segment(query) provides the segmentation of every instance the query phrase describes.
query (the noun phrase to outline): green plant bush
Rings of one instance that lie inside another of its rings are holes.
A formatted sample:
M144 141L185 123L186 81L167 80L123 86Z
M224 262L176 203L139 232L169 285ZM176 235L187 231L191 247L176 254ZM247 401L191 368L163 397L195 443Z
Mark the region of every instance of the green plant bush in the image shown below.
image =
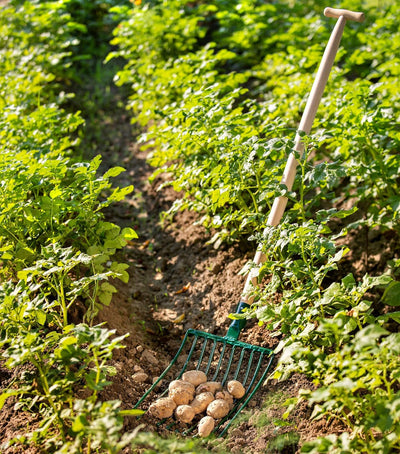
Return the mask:
M213 161L203 163L205 151L217 159L223 155L227 165L235 168L237 159L249 160L250 148L238 149L227 158L221 138L232 130L237 143L245 143L249 135L260 141L293 136L289 128L295 128L312 82L312 75L321 59L323 48L320 43L326 43L333 25L321 16L320 8L312 2L292 5L284 3L265 4L261 1L190 3L181 0L176 2L146 2L129 10L118 9L125 19L116 30L114 42L119 48L109 57L120 56L127 60L126 66L118 75L118 83L131 85L133 90L129 106L137 114L138 120L148 128L143 140L155 147L150 162L168 172L174 187L185 191L184 201L174 208L191 207L206 214L205 223L210 225L209 214L219 214L213 226L223 229L222 238L228 240L262 228L263 224L256 214L249 223L247 209L253 211L254 199L261 208L264 204L257 199L265 196L264 185L275 184L280 170L257 183L253 196L246 197L247 190L240 190L240 175L229 176L229 185L219 182L220 191L223 195L218 206L211 197L204 197L210 184L209 170L217 166ZM355 203L370 200L370 191L377 192L379 201L370 205L365 221L369 225L397 225L397 200L390 188L398 164L395 153L388 153L385 144L397 139L394 117L384 104L397 105L397 93L389 94L390 87L394 87L396 76L396 63L386 64L392 44L386 45L388 33L396 33L393 12L394 5L384 9L368 8L368 20L371 24L377 18L371 30L350 22L346 26L342 47L320 108L316 128L323 126L319 133L325 140L320 145L317 157L344 160L348 175L363 175L363 182L353 178L344 190L346 195L356 196ZM368 48L371 39L378 49L373 60ZM350 7L362 10L366 3L360 2ZM242 131L236 130L238 120L246 125ZM387 18L383 35L381 15ZM233 210L238 212L233 223L230 214ZM247 223L248 229L240 229L241 221ZM196 204L192 198L204 201Z
M16 399L16 407L38 415L38 426L11 440L8 444L33 444L47 452L102 452L116 453L128 445L136 433L121 436L123 416L137 411L120 411L120 402L100 402L98 395L115 371L107 365L114 349L123 348L122 337L115 337L115 333L100 326L91 326L99 308L109 304L116 289L109 281L112 277L128 281L127 264L113 260L114 253L137 235L133 229L120 227L105 221L102 210L110 204L123 199L133 188L113 188L110 180L124 170L118 166L99 176L100 155L88 162L81 162L73 156L78 143L77 132L84 121L79 112L68 113L61 106L71 95L64 93L62 87L68 79L74 58L71 50L77 45L76 32L82 28L68 13L68 2L14 2L3 6L0 21L0 82L1 98L0 168L2 176L0 206L0 357L2 366L15 370L16 379L3 389L0 398L0 408L12 397ZM81 311L83 319L76 316Z
M335 352L327 354L319 350L303 352L302 358L307 358L304 366L308 371L313 370L313 375L321 385L317 390L302 393L310 402L315 403L313 416L317 419L324 416L342 421L350 430L338 436L329 436L303 446L302 452L318 453L331 452L374 452L385 453L394 452L399 449L399 394L397 385L399 376L399 333L390 333L378 325L370 324L355 335L348 344L336 344ZM340 337L342 325L331 321L325 328Z

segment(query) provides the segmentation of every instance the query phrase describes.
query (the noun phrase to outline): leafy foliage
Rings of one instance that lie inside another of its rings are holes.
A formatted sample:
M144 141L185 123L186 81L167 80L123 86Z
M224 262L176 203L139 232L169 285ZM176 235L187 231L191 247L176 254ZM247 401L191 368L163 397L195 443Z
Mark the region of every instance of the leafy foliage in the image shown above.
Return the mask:
M179 2L146 2L131 9L116 9L125 19L116 30L114 42L120 48L108 58L119 56L127 60L126 68L118 73L118 83L129 83L133 89L129 106L137 115L137 120L149 127L142 140L155 147L150 162L169 173L174 188L185 191L185 198L174 209L189 207L206 213L205 223L222 230L221 236L226 240L263 228L260 215L271 196L270 185L276 185L281 168L277 165L269 165L285 159L285 147L269 155L268 141L293 136L289 129L295 127L315 70L322 54L320 43L328 40L331 25L320 17L320 11L312 1L300 4L268 3L254 0L243 2ZM386 33L381 35L382 19L374 24L371 38L369 26L367 31L349 22L343 39L347 45L340 52L320 109L318 128L323 122L316 156L342 162L346 173L354 176L342 191L348 196L355 197L357 203L370 202L364 223L395 228L398 214L396 197L391 188L399 163L393 151L398 140L392 106L398 105L397 94L392 91L396 80L396 63L386 64L392 44L387 48L387 33L396 33L393 14L394 5L385 10L368 9L369 22L384 15ZM266 175L247 175L248 169L237 164L255 159ZM222 173L226 180L216 182L212 176L219 164L230 170ZM372 38L378 50L372 61L371 53L364 51ZM255 158L252 142L262 149ZM342 175L337 175L334 187L342 184ZM351 4L352 9L363 9L364 4ZM316 36L319 41L310 46ZM363 176L362 185L357 175ZM243 221L248 228L240 227Z
M0 310L1 317L0 340L2 366L17 370L18 378L1 392L0 409L10 397L17 398L17 407L40 415L37 429L13 439L9 443L35 444L50 452L91 452L100 450L116 453L129 444L136 433L121 436L123 416L138 412L120 411L120 402L99 402L98 394L109 384L108 379L116 372L107 365L114 349L122 348L123 338L100 326L92 326L94 317L102 306L110 304L115 288L109 281L112 277L128 281L127 264L114 261L112 256L137 234L132 229L119 227L104 220L103 209L110 204L123 199L133 188L113 188L110 180L124 170L118 166L99 176L100 155L88 162L80 162L73 156L78 144L77 133L83 122L80 112L67 113L61 106L71 96L60 89L71 74L77 31L83 27L70 16L68 2L15 2L2 7L0 49L0 105L2 114L0 120L0 164L2 179L0 190ZM81 311L84 323L76 315Z
M399 374L399 333L390 333L378 325L371 324L357 333L348 345L337 346L335 352L327 355L318 350L307 353L308 362L307 369L311 366L321 386L312 392L302 394L315 404L313 416L317 419L324 415L341 420L349 427L350 432L345 432L339 437L330 437L306 444L301 452L377 452L386 453L393 452L399 448L399 435L398 431L399 415L399 394L397 385ZM338 335L341 327L336 327Z

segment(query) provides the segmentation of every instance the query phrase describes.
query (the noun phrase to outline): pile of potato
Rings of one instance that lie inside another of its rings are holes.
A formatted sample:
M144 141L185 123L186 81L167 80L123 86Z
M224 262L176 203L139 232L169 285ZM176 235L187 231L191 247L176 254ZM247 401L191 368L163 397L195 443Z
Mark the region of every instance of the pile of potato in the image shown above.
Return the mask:
M207 437L213 430L215 426L215 421L226 416L233 407L234 403L234 399L238 399L244 396L245 390L243 386L239 381L234 380L227 382L227 389L223 391L221 382L208 381L205 372L195 370L191 370L186 372L182 375L182 379L172 381L169 385L169 392L168 397L160 398L149 406L149 413L155 417L161 419L170 417L175 413L175 417L180 421L184 423L191 423L195 416L203 413L207 414L198 422L198 434L202 437Z

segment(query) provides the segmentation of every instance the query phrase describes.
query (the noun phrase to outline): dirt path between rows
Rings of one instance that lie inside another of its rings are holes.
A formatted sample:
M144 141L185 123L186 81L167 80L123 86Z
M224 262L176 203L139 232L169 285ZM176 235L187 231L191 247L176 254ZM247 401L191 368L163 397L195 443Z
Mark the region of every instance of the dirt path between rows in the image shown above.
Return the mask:
M114 141L112 152L104 154L104 166L122 165L126 170L114 184L119 186L134 185L135 191L127 200L110 208L107 212L108 219L123 227L133 227L140 237L124 249L122 261L130 263L130 280L128 284L116 283L118 290L110 306L103 309L98 318L98 322L105 322L107 327L116 330L118 335L130 333L125 342L126 348L116 353L112 362L118 373L102 398L122 400L124 408L131 408L170 362L176 352L187 329L193 328L224 336L230 323L228 314L235 311L244 283L244 277L238 274L242 268L254 255L255 244L226 246L215 249L206 242L211 238L203 227L194 223L200 216L189 212L181 212L173 219L160 221L162 215L178 196L169 186L158 191L161 181L149 182L152 170L146 161L147 154L140 149L131 133L133 129L125 112L121 112L113 127L118 128L120 140L116 148ZM283 403L287 398L295 396L300 388L312 386L304 377L296 375L284 383L271 382L260 390L249 404L250 411L219 447L210 445L210 450L217 451L222 447L233 452L261 453L268 452L297 452L299 447L299 436L296 435L278 447L270 445L270 441L290 433L299 434L302 440L311 439L320 434L336 431L325 422L311 423L308 419L312 410L305 405L294 412L290 424L276 425L285 410ZM239 339L252 344L274 349L279 340L253 322L249 322ZM145 425L144 430L157 430L151 418L144 417L139 422ZM134 417L125 424L129 431L139 423Z

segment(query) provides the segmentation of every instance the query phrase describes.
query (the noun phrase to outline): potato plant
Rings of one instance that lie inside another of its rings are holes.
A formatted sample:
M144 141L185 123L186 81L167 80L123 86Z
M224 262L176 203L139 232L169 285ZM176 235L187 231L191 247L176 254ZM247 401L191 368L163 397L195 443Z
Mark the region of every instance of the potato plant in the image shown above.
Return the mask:
M71 95L61 89L61 84L68 79L74 57L72 51L77 43L75 32L82 27L72 19L64 2L14 2L1 6L0 71L1 108L0 165L2 178L0 208L0 359L3 366L14 370L16 380L1 390L0 409L10 397L16 400L15 408L30 412L37 416L37 427L0 446L2 451L15 444L34 445L47 452L103 452L116 453L129 444L135 433L121 436L124 415L138 412L120 411L120 402L99 402L99 394L109 383L109 379L115 372L108 364L114 350L122 348L123 337L116 337L114 332L93 324L93 318L101 307L109 304L116 289L109 281L112 277L128 281L127 264L113 260L114 253L137 235L132 228L122 229L104 220L103 208L125 197L133 188L113 188L110 180L124 169L115 167L101 176L98 171L101 160L99 156L88 162L81 162L76 156L78 131L84 121L79 112L67 112L62 105ZM77 397L83 391L87 397L84 401ZM75 315L80 311L84 314L80 321Z
M313 416L317 419L324 415L344 422L349 430L338 436L332 436L308 443L303 448L303 452L317 453L340 452L345 449L349 452L380 452L385 453L394 452L399 449L399 394L398 390L399 364L399 333L390 333L377 324L370 324L356 334L349 344L337 348L331 353L324 352L320 349L312 351L302 351L301 358L305 361L304 366L307 370L313 369L316 383L320 384L319 388L311 392L304 392L302 397L315 404ZM341 325L331 320L324 328L340 335Z

